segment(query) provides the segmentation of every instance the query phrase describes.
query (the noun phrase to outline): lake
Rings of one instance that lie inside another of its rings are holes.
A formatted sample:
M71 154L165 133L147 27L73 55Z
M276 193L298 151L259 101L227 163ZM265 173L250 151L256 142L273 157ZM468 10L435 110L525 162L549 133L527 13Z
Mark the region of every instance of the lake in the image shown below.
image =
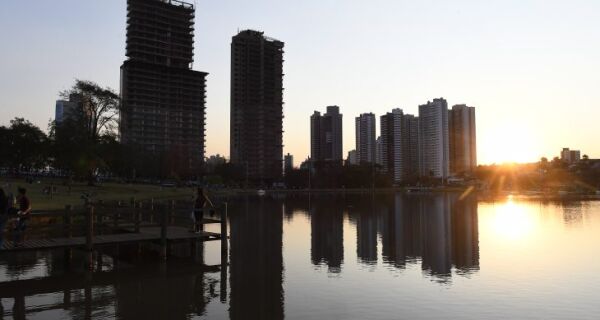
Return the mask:
M229 199L229 266L219 268L221 254L219 241L207 242L202 249L204 257L196 261L184 256L160 264L152 252L137 254L137 248L121 248L118 256L109 248L103 251L96 272L85 272L83 254L74 251L71 265L64 265L64 250L39 252L0 254L0 282L17 283L28 294L15 296L10 292L0 292L3 318L52 319L88 318L103 319L400 319L598 319L600 309L600 202L588 201L563 202L514 199L488 200L478 199L476 195L444 194L411 195L391 194L336 194L244 196ZM187 251L172 247L173 252Z

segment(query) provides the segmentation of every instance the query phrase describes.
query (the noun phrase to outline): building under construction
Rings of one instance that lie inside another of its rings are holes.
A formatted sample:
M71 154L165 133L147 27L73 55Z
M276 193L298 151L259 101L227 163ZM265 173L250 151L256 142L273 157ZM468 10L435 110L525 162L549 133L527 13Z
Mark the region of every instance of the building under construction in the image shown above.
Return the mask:
M264 36L263 32L247 30L240 32L232 38L231 49L231 104L230 147L231 161L244 169L250 183L254 185L269 185L280 180L282 175L283 146L282 142L283 124L283 73L282 68L284 43Z
M203 161L205 140L205 80L207 73L192 70L194 41L194 23L195 7L191 4L175 0L127 0L127 27L126 54L128 58L121 67L121 94L122 102L120 124L121 141L126 144L141 146L147 151L161 156L163 169L172 171L176 168L179 174L196 175Z

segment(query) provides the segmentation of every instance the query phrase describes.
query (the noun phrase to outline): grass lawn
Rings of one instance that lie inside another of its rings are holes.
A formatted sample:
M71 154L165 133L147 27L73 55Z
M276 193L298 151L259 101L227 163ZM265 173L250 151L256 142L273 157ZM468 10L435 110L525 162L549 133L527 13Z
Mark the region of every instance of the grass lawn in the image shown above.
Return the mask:
M67 186L62 185L62 180L44 179L36 179L33 184L26 183L24 179L4 179L0 178L0 187L4 189L5 193L10 193L17 194L17 187L21 186L27 189L27 194L31 201L33 210L38 211L55 210L62 209L67 205L80 206L84 204L81 196L85 193L91 194L93 200L118 200L129 201L133 196L137 200L152 199L174 199L178 198L182 199L186 198L190 199L194 193L194 189L190 188L162 188L156 185L133 184L103 183L96 186L89 186L85 183L72 183L70 193ZM51 196L43 192L45 188L49 187L52 183L58 190Z

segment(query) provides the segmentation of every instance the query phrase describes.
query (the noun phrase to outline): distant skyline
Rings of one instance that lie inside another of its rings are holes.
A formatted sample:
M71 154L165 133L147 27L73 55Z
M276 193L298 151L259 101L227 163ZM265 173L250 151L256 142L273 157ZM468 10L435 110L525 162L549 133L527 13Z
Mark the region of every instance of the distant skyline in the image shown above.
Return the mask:
M508 161L535 161L544 156L558 156L563 147L577 149L593 158L600 157L600 146L596 142L596 123L600 117L600 41L600 21L596 16L600 9L598 1L424 1L354 1L308 0L299 2L266 0L248 1L202 1L196 1L195 61L193 70L207 71L207 155L219 153L229 155L230 38L242 29L254 29L285 42L284 67L284 153L293 153L297 165L310 154L310 117L314 110L323 110L330 105L338 105L343 116L344 154L354 148L354 118L362 113L374 112L377 117L398 107L408 114L418 114L418 105L443 96L449 105L466 104L477 108L478 163L483 164ZM69 88L76 78L90 80L119 91L119 67L125 57L125 36L126 8L124 0L89 1L64 0L56 1L29 0L0 2L0 41L3 45L0 55L0 124L7 124L13 117L23 117L46 129L49 120L54 117L54 107L59 91ZM377 120L377 136L381 126Z

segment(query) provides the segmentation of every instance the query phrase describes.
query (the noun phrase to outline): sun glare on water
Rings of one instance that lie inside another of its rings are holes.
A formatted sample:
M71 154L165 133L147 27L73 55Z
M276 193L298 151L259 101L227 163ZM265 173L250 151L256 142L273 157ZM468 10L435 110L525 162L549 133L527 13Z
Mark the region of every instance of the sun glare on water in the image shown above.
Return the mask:
M506 202L495 207L496 210L492 219L492 228L495 234L503 239L511 241L520 241L525 239L533 233L536 227L535 215L531 212L527 211L525 207L517 204L510 199Z

